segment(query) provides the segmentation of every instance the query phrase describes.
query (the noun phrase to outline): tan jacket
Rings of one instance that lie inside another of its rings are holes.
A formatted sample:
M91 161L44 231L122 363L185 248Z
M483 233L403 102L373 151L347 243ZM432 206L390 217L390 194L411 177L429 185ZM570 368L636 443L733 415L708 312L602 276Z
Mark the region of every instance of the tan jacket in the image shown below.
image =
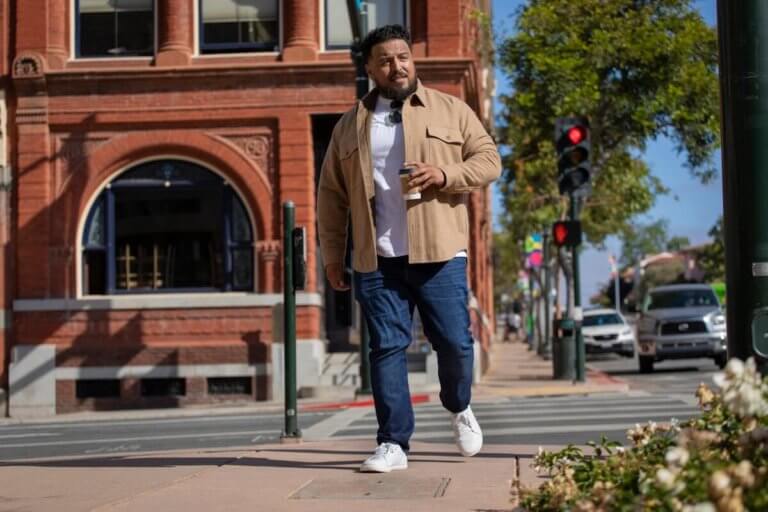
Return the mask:
M501 164L495 144L469 106L457 98L419 84L416 92L405 103L402 110L406 161L418 161L440 167L446 175L447 183L440 191L433 186L422 192L422 199L407 202L407 216L410 263L441 262L453 258L461 249L468 249L468 219L467 204L468 192L485 186L499 176ZM334 129L331 141L322 166L318 192L318 229L324 265L344 263L347 238L347 218L351 212L354 271L371 272L377 268L374 190L369 127L377 96L375 89L341 118Z

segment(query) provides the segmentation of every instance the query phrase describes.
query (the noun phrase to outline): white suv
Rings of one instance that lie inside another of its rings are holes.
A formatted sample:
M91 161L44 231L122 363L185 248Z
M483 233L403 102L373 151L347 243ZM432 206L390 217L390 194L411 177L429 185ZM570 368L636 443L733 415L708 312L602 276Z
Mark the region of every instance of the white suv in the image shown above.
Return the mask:
M582 333L586 353L615 353L630 358L634 357L635 337L634 330L617 310L600 308L584 311L582 326Z

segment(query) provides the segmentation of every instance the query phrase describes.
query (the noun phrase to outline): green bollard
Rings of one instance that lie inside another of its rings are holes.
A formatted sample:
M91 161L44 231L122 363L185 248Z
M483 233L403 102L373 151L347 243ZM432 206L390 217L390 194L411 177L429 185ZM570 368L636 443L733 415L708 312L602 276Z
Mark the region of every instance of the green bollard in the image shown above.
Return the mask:
M283 283L284 305L284 370L285 424L281 437L281 442L296 442L301 440L301 433L298 428L297 415L296 349L296 310L293 265L293 234L295 214L295 208L292 201L288 201L283 204L284 235L283 242L283 269L284 279Z

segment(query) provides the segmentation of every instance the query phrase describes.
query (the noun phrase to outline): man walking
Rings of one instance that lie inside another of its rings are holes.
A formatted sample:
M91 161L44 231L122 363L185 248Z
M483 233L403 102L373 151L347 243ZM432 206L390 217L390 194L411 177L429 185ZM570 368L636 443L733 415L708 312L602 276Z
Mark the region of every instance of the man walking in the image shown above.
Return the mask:
M413 308L419 309L425 334L437 354L442 406L452 413L452 425L458 448L465 457L475 455L482 447L482 433L470 407L473 355L466 274L468 239L467 193L490 183L500 173L500 159L494 143L470 108L459 99L423 86L417 78L408 31L396 24L372 30L361 44L367 72L377 87L341 118L334 130L322 168L318 192L318 230L326 274L331 286L339 291L350 288L344 277L344 263L347 241L347 218L351 215L355 293L365 315L370 333L371 380L378 423L377 450L361 465L361 471L384 472L407 468L407 454L414 427L414 417L408 385L406 350L410 343Z

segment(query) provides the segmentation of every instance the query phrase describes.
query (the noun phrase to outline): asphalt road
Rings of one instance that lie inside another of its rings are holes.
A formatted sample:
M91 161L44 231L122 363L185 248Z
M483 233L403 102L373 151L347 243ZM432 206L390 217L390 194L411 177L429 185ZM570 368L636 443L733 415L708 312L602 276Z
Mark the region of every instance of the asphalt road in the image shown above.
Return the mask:
M665 422L675 418L682 420L699 414L694 394L699 382L712 383L712 375L719 370L711 360L684 360L659 363L652 374L639 374L636 360L609 355L588 357L588 364L629 382L631 389L629 393L508 398L473 403L473 409L483 429L486 443L550 445L581 444L605 437L626 444L626 430L649 420ZM182 449L209 449L250 446L278 441L284 425L283 413L218 414L212 411L206 416L29 424L0 426L0 460L103 455ZM370 438L373 446L376 429L375 413L371 407L340 411L300 412L298 421L306 439L349 438ZM452 442L450 415L438 404L432 403L416 406L416 430L414 438L426 442Z
M255 413L230 415L210 415L195 417L75 422L59 422L0 426L0 460L128 453L183 449L220 448L264 444L278 441L285 425L283 413ZM308 428L333 414L328 412L299 414L298 423L300 429Z

